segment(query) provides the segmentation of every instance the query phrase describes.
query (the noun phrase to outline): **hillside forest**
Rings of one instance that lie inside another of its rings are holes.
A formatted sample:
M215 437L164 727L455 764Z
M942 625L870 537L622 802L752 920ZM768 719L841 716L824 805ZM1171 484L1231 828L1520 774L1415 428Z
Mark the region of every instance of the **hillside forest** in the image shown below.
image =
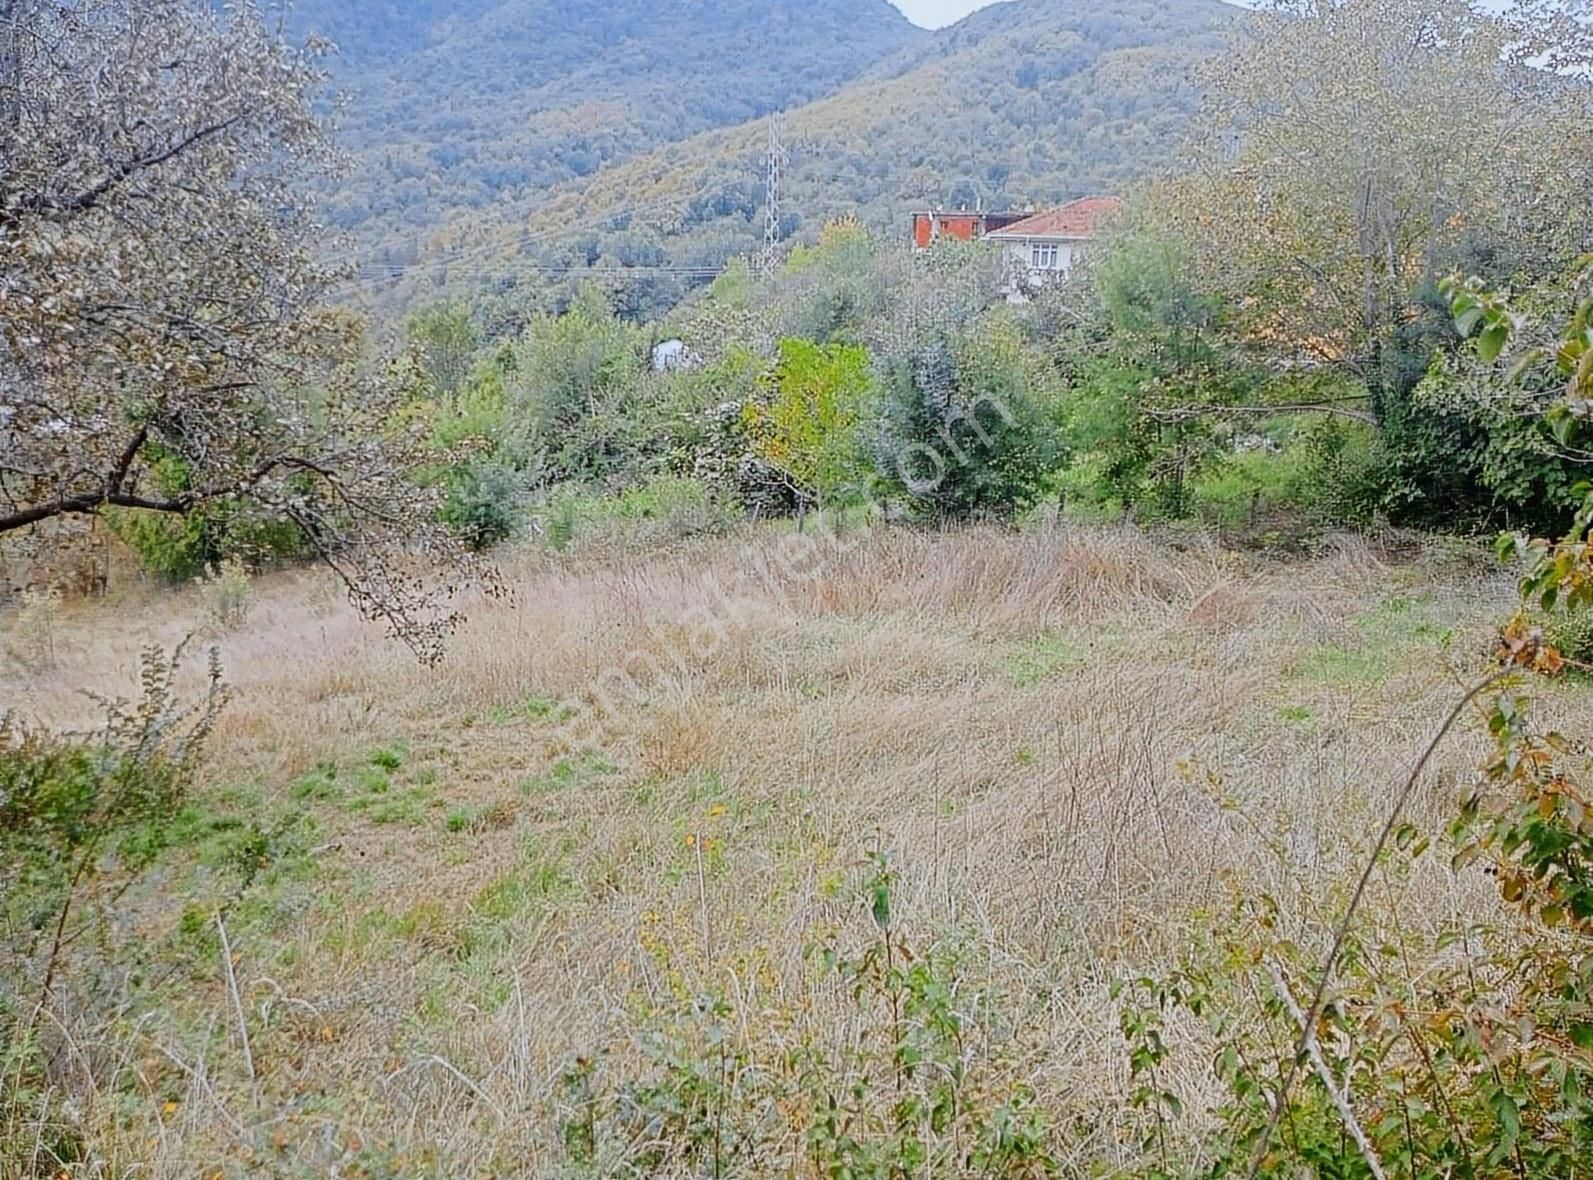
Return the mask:
M1212 0L1009 0L930 34L883 0L637 3L13 0L0 21L0 1177L717 1177L1582 1178L1593 1155L1593 831L1586 762L1593 605L1593 14L1575 0L1273 0L1244 11ZM1040 208L1105 193L1120 197L1067 271L1037 279L988 241L908 241L913 207Z

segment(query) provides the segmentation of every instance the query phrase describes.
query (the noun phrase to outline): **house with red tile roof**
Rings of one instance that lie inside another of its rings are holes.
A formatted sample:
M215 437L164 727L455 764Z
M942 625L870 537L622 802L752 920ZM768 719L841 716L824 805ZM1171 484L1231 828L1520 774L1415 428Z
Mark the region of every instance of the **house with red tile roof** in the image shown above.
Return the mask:
M984 234L981 240L992 242L1004 248L1008 261L1008 299L1021 303L1030 291L1070 272L1077 260L1109 220L1123 210L1124 202L1118 197L1098 196L1084 198L1028 217Z

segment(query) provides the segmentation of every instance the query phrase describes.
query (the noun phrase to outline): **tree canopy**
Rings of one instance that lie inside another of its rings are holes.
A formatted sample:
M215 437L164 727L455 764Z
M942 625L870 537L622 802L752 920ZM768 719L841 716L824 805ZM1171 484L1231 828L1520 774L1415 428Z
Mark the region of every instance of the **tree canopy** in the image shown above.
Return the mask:
M402 571L401 551L431 529L432 507L409 475L423 457L420 434L402 424L408 390L399 370L361 357L359 324L323 303L334 272L309 190L337 161L317 108L324 84L317 45L290 49L252 2L217 9L183 0L14 0L0 22L0 531L16 538L44 523L120 509L185 516L221 502L298 530L305 545L340 572L356 604L423 652L432 653L446 618L435 595Z

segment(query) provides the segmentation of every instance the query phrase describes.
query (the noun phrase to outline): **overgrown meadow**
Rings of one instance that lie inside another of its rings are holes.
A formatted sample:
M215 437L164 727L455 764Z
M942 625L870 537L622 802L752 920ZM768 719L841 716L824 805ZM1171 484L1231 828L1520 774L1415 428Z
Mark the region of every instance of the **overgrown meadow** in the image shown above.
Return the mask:
M1232 957L1237 947L1292 946L1286 969L1302 989L1394 787L1482 652L1513 590L1477 550L1336 539L1314 558L1280 561L1114 528L1051 525L1026 532L741 534L645 555L580 546L572 557L516 556L506 570L515 599L477 604L441 668L429 673L352 614L322 577L277 574L255 586L248 627L222 630L200 593L63 609L56 665L26 681L29 709L88 727L98 714L79 689L121 690L140 649L200 632L217 642L230 696L181 804L128 839L159 841L146 872L122 861L75 887L82 932L62 952L60 999L10 1051L8 1073L35 1089L6 1108L13 1165L60 1159L84 1174L359 1175L1029 1175L1132 1171L1210 1159L1218 1032L1139 996L1136 981L1190 969L1233 974L1221 999L1250 1035L1289 1035ZM1446 962L1445 939L1475 924L1510 926L1489 877L1407 849L1387 860L1363 917L1366 939L1392 940L1400 979ZM1422 778L1408 821L1437 841L1485 739L1471 723ZM10 893L14 938L41 894ZM1147 1035L1159 1046L1153 1078L1134 1064ZM1574 717L1586 701L1569 687L1549 707ZM3 765L25 774L27 747L11 742ZM195 700L203 663L176 681ZM1153 1031L1125 1020L1149 1005Z
M31 1180L463 1177L1164 1178L1585 1178L1593 1152L1593 850L1585 742L1593 661L1592 308L1587 24L1559 0L1481 11L1457 0L1283 1L1235 24L1178 167L1134 190L1069 273L1039 282L975 242L913 252L855 216L658 301L611 273L524 290L447 291L400 322L366 325L342 303L311 194L335 153L319 104L324 44L292 47L252 4L22 2L0 20L0 247L0 1009L0 1176Z

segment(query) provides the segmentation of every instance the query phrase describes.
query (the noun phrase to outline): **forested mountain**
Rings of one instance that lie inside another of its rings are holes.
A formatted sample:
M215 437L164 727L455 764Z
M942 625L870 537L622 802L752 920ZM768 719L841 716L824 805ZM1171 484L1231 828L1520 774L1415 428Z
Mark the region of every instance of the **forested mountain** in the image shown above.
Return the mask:
M789 111L785 120L784 222L787 233L813 234L826 219L851 212L882 231L898 227L911 206L937 202L1024 206L1117 189L1168 164L1200 99L1192 69L1220 47L1239 10L1216 0L1010 0L896 50L840 92ZM519 300L527 283L544 287L549 268L588 267L608 280L620 268L650 268L614 286L623 303L657 309L730 257L755 249L761 240L767 119L701 133L600 171L554 192L531 191L452 219L417 267L407 258L372 259L363 281L386 301L410 306L441 292L512 285ZM578 83L594 105L613 93L596 79Z
M314 33L331 39L337 44L340 63L347 69L366 68L393 61L412 52L443 43L458 29L502 4L502 0L284 0L294 34Z
M306 0L291 11L297 33L320 32L338 43L334 80L353 98L342 136L356 157L352 174L328 202L329 215L367 251L390 260L412 258L425 233L450 215L504 202L534 202L557 184L586 177L637 152L831 94L871 66L928 38L884 0L429 0Z

